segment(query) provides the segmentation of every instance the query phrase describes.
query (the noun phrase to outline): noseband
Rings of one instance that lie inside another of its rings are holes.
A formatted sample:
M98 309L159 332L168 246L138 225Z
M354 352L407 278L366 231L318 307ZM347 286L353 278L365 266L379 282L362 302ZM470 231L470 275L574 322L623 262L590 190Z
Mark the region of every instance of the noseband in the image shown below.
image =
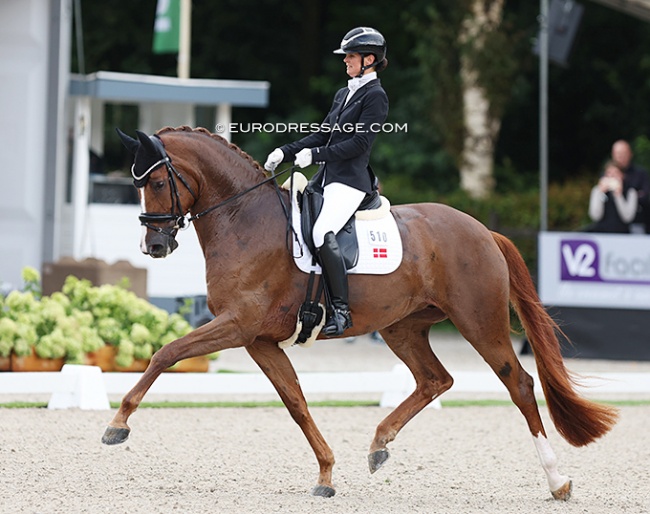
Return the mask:
M191 220L184 216L180 199L180 195L176 180L178 178L196 201L197 197L193 190L183 176L174 167L161 142L157 145L163 156L163 157L151 166L141 175L137 175L135 171L135 162L132 167L131 171L134 181L135 187L143 187L148 180L151 173L162 165L166 166L170 187L170 191L172 206L172 212L168 214L160 213L150 213L144 212L140 214L139 219L142 225L152 230L172 238L173 232L178 230L187 228ZM163 222L172 222L175 224L170 228L166 229L151 224L165 223Z

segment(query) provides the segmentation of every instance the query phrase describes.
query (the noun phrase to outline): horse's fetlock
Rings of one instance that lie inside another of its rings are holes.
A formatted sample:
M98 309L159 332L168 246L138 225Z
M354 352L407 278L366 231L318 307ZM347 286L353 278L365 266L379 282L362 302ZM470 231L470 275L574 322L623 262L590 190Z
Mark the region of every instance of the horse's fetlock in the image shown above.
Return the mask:
M135 401L128 397L124 397L121 403L121 411L130 413L137 409L138 405Z

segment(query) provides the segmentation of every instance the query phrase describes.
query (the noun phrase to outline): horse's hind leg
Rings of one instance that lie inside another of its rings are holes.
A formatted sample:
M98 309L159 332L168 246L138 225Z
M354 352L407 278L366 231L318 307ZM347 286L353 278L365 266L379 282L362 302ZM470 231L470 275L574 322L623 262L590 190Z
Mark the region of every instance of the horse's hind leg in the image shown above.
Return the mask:
M394 440L398 433L406 424L410 420L431 402L451 387L453 380L431 349L428 339L429 328L433 323L429 313L425 316L416 313L381 331L381 334L392 351L403 361L413 374L416 382L416 390L406 399L388 416L379 424L369 450L368 460L371 473L375 472L390 456L386 445Z
M295 371L287 355L275 343L263 341L257 341L252 345L245 348L272 383L292 417L302 430L314 452L318 461L320 470L317 484L312 491L313 496L331 497L336 493L332 483L332 471L334 463L334 457L333 453L320 432L310 414Z
M538 408L534 393L532 377L523 369L513 349L509 339L503 344L501 338L498 343L486 348L474 345L508 390L511 398L525 418L529 428L552 494L555 499L569 499L572 485L568 477L559 473L557 459L548 441Z
M449 316L461 333L479 353L506 387L513 402L525 418L530 431L552 494L555 499L567 500L571 493L571 480L559 473L556 457L548 442L535 397L532 378L522 367L513 348L510 336L509 314L507 304L498 302L494 297L491 303L483 304L484 308L477 310L469 309L463 312L473 313L471 317L454 313Z
M508 390L511 398L525 418L532 436L534 444L544 471L552 494L555 499L568 500L571 494L572 484L568 477L560 474L558 470L558 461L548 441L534 394L534 386L532 377L523 369L513 349L509 337L504 344L496 344L484 350L477 346L479 352L504 384Z

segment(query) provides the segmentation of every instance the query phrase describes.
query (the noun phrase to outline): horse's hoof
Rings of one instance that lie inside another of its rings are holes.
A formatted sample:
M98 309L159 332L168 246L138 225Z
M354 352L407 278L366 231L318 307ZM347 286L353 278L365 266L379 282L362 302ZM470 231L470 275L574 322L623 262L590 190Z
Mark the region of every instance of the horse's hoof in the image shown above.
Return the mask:
M315 496L328 497L326 498L333 497L335 494L335 490L331 487L324 485L316 485L312 490L312 495Z
M568 480L564 485L555 491L551 492L554 499L559 500L566 501L570 499L572 491L572 481Z
M368 455L368 460L370 472L373 473L377 471L388 459L391 456L386 448L379 450L374 452Z
M114 445L119 444L125 442L128 438L131 429L125 428L117 428L109 426L106 430L102 438L102 443L109 445Z

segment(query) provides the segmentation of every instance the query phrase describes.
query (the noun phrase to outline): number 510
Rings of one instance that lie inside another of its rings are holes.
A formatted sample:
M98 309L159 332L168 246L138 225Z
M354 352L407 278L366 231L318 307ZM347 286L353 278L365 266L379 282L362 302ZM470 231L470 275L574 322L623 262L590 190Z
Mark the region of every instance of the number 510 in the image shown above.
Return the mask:
M370 241L374 243L375 242L382 242L386 243L387 241L387 236L386 232L384 232L371 230L368 232Z

